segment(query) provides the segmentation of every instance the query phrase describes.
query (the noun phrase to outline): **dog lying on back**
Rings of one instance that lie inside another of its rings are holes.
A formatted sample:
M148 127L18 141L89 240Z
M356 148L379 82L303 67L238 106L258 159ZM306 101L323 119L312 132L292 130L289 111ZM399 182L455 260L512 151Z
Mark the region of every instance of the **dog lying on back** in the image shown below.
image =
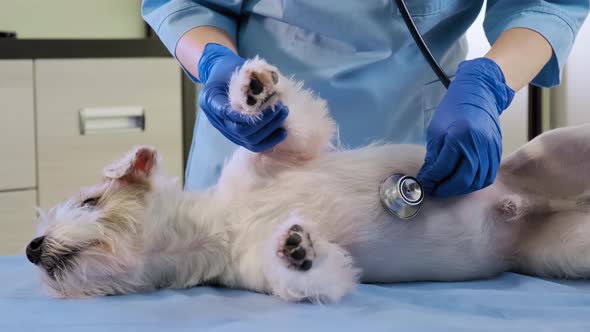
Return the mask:
M38 235L27 247L27 258L37 266L44 283L53 295L60 297L78 297L150 291L161 288L183 288L206 284L215 284L273 294L287 300L336 301L351 291L357 282L445 281L485 278L510 270L545 277L579 278L590 277L590 217L586 193L590 188L590 125L551 131L530 142L505 160L494 185L475 193L450 199L426 198L419 216L406 222L387 213L380 204L378 188L381 181L392 173L417 174L426 152L418 145L375 145L355 150L339 151L330 144L336 130L325 102L303 88L301 84L281 76L276 68L259 59L246 63L231 79L229 90L232 109L256 119L262 110L280 100L291 110L285 124L287 139L270 151L258 155L239 148L226 165L217 185L204 192L183 192L175 182L160 172L158 152L149 147L140 147L104 169L104 180L46 212L40 212Z

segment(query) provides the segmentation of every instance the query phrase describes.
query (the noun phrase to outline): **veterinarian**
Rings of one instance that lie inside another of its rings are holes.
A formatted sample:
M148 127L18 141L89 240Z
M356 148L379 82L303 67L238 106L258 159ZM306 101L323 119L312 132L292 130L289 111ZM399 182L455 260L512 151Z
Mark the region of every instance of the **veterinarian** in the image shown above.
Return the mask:
M361 146L376 140L398 143L427 143L427 151L424 165L417 176L428 193L442 197L472 192L492 183L499 167L502 150L502 139L499 117L510 104L515 92L529 83L547 87L559 84L561 70L572 47L577 32L588 12L589 0L538 1L488 0L484 28L492 48L484 57L464 62L468 46L464 34L479 14L484 0L407 0L407 6L427 44L446 72L456 74L447 92L421 55L393 1L375 0L276 0L240 1L143 0L142 11L144 17L193 80L205 84L199 95L200 110L195 127L192 150L186 172L186 189L200 189L215 183L225 160L238 144L256 152L272 148L287 136L280 123L288 116L288 109L282 105L276 112L266 110L260 122L246 124L227 116L227 84L231 74L249 58L259 55L288 75L293 75L328 101L332 116L338 122L341 144L346 147Z

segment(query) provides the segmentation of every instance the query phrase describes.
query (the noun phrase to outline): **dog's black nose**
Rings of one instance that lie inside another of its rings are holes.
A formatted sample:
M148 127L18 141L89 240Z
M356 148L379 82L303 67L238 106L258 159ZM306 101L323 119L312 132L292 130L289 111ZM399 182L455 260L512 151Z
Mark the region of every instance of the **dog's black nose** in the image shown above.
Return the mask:
M35 265L39 263L40 261L41 256L42 252L42 244L44 240L45 236L41 236L34 239L30 242L26 249L26 255L29 261Z

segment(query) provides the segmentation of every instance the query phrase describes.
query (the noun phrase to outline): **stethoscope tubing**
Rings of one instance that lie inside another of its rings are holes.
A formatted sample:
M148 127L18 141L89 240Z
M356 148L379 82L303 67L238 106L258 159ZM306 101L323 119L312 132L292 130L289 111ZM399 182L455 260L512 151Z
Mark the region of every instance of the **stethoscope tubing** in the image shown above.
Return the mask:
M435 73L443 85L448 89L451 81L449 77L445 73L432 54L426 44L418 30L410 14L404 1L402 0L396 0L396 3L402 17L415 42L426 60L431 68Z

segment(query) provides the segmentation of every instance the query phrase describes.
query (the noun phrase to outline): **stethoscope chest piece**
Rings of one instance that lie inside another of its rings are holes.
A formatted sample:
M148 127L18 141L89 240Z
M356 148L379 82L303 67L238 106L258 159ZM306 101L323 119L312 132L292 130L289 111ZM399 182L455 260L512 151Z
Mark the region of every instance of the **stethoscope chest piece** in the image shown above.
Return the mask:
M393 174L384 180L379 187L381 201L385 209L394 215L402 219L408 219L413 217L419 212L424 196L421 184L420 184L416 178L401 174Z

